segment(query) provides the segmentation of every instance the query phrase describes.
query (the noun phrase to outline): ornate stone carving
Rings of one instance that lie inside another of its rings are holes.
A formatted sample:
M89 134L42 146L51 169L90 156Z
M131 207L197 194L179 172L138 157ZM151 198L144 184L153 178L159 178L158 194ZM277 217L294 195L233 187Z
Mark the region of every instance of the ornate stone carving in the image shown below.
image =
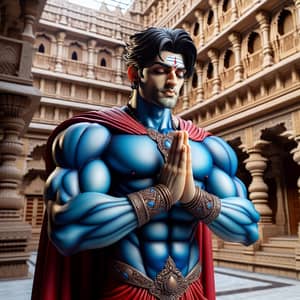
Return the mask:
M262 34L263 50L263 66L266 67L271 66L273 63L273 53L270 41L270 22L268 14L264 11L260 11L256 16L257 21L259 22Z
M20 50L20 44L10 42L5 40L5 41L0 40L0 74L2 74L13 75L13 76L17 75L18 66L19 62Z
M272 211L268 204L268 187L264 180L264 172L266 168L267 164L267 159L262 156L262 150L263 146L267 145L269 143L265 141L259 141L259 143L257 142L255 147L248 149L247 153L249 154L249 158L245 160L246 168L251 174L252 178L252 181L248 189L250 193L249 196L261 216L260 222L264 224L272 224Z

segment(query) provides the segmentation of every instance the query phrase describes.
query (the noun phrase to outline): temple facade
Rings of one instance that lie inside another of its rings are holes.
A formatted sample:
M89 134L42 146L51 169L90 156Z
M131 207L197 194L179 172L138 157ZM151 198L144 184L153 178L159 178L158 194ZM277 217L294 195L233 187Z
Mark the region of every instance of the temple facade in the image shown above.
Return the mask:
M126 41L132 33L151 26L181 28L189 32L198 49L196 68L192 78L184 83L176 113L184 119L190 119L196 124L225 139L235 150L239 159L238 175L247 185L250 198L261 215L259 226L260 238L256 244L248 247L222 241L214 237L213 244L215 265L300 278L300 86L299 78L300 66L300 1L268 0L154 0L150 1L136 0L124 14L121 9L111 10L104 5L97 11L60 0L48 0L35 27L35 37L32 41L34 52L32 64L32 89L40 92L40 102L31 108L31 122L20 140L23 145L14 158L14 163L19 171L19 182L20 204L17 211L22 222L32 227L32 238L27 244L27 251L36 250L44 209L42 197L45 180L45 169L43 156L47 138L56 125L69 117L88 110L100 110L106 107L126 105L131 89L127 78L126 67L122 58ZM0 131L3 145L6 140L4 131ZM0 192L4 181L4 174L0 179ZM2 118L6 117L6 112L1 110ZM7 161L11 162L9 157L2 154ZM13 209L7 204L7 212Z

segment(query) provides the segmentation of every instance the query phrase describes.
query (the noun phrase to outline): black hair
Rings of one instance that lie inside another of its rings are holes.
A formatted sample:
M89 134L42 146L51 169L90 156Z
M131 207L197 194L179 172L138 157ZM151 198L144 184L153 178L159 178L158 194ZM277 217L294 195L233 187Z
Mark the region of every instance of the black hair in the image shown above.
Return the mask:
M168 51L180 54L182 54L187 72L186 73L186 77L190 77L192 75L197 54L196 48L189 34L182 29L172 29L151 27L143 31L137 33L131 36L126 48L126 52L124 56L127 66L133 66L140 70L150 65L155 59L157 55L160 56L161 51Z

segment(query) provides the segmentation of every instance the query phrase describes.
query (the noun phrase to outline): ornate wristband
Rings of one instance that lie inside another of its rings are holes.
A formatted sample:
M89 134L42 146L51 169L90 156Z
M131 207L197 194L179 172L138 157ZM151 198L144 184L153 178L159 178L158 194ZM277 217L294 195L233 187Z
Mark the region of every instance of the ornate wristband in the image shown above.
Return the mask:
M212 222L219 214L221 209L221 202L219 198L207 192L196 186L195 189L195 194L193 199L188 203L182 204L183 207L192 214L200 220L206 224L208 224Z
M162 212L168 211L171 207L173 203L172 196L168 188L165 185L159 184L155 186L147 188L147 189L132 193L127 196L131 202L137 216L138 222L138 226L140 227L145 224L154 216Z

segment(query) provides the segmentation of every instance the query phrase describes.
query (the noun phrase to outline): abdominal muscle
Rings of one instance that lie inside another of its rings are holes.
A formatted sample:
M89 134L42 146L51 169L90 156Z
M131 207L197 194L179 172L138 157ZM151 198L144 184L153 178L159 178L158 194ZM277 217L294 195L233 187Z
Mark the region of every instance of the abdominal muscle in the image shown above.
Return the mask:
M195 239L195 231L197 223L194 218L182 209L178 203L168 213L164 213L157 216L148 223L142 227L137 229L120 241L114 247L114 258L123 262L133 267L147 276L154 280L157 275L163 270L169 257L171 257L177 268L185 276L192 270L199 260L199 256L197 243Z

